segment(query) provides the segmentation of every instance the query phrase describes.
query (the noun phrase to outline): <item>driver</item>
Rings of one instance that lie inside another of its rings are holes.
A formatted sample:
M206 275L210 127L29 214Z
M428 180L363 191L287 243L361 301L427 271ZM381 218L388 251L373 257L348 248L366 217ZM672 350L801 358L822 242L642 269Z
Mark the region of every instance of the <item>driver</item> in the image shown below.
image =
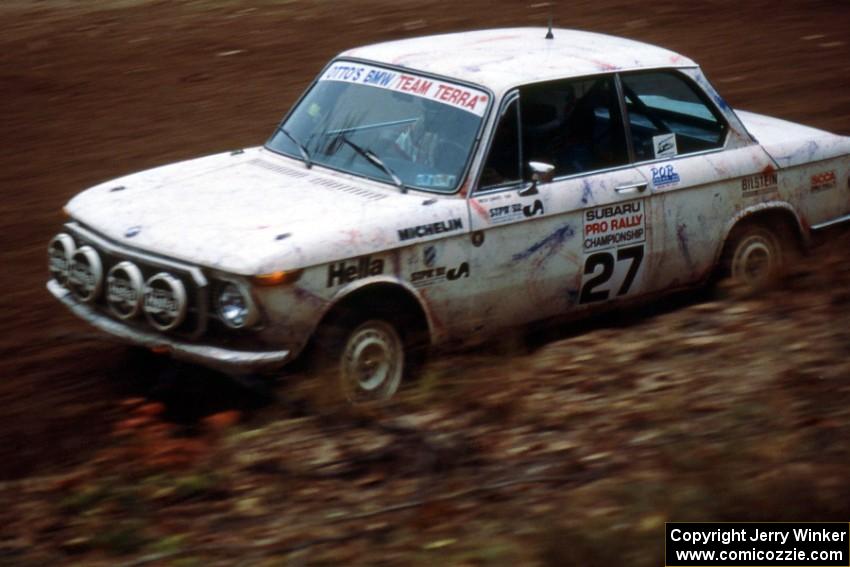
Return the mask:
M423 99L419 101L419 115L417 119L401 131L395 141L396 148L409 159L418 164L433 168L435 164L435 158L439 140L436 130L438 122L438 112L432 108L433 103L429 103Z

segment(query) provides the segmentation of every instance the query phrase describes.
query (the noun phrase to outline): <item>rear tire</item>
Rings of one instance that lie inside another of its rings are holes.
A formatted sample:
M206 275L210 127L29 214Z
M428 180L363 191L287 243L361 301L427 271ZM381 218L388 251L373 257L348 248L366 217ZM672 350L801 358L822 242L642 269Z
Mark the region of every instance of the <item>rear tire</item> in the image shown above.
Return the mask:
M762 224L748 223L735 228L728 238L724 254L723 265L725 275L746 292L758 291L767 288L777 280L787 263L791 251L777 231Z

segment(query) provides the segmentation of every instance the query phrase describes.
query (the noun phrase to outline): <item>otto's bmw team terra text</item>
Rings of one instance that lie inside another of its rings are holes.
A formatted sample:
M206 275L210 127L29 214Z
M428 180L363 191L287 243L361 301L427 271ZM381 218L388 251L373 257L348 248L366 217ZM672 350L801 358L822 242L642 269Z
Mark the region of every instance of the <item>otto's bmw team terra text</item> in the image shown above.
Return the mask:
M719 271L755 289L776 273L792 248L806 243L814 231L850 218L850 138L729 107L691 59L658 47L604 35L567 30L502 29L426 37L378 44L346 51L328 64L263 145L156 168L103 183L79 194L65 207L70 219L49 244L50 292L81 318L115 337L234 373L274 369L307 352L333 375L336 388L351 400L385 399L394 394L422 346L482 337L508 327L702 283Z

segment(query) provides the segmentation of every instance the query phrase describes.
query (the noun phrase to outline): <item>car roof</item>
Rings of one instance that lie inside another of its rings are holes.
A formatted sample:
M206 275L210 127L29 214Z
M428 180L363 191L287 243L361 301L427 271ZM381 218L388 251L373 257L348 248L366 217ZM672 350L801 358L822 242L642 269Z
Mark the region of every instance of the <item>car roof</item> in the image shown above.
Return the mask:
M622 70L667 67L695 67L696 63L678 53L646 43L604 34L556 28L552 30L554 39L545 39L547 28L504 28L426 36L380 43L355 48L344 52L339 56L358 58L454 78L488 87L498 94L522 84Z

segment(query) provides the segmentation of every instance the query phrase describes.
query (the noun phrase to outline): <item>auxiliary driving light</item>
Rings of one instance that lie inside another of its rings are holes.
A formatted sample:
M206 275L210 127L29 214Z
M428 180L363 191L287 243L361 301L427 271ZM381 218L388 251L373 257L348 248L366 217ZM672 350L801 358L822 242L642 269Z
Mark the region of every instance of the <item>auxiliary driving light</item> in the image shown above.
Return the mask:
M64 233L60 233L51 240L48 247L48 270L52 277L60 284L66 285L68 281L71 259L75 251L76 246L73 238L69 235Z
M123 261L111 268L107 276L106 298L112 312L120 318L126 320L134 317L141 312L144 295L144 278L140 269L130 261Z
M75 251L71 257L68 276L68 286L78 299L87 303L95 302L101 291L103 276L101 259L95 249L90 246L85 245Z
M143 309L148 322L160 331L167 331L177 327L184 321L187 311L187 293L181 280L166 272L161 272L148 279L145 285Z

